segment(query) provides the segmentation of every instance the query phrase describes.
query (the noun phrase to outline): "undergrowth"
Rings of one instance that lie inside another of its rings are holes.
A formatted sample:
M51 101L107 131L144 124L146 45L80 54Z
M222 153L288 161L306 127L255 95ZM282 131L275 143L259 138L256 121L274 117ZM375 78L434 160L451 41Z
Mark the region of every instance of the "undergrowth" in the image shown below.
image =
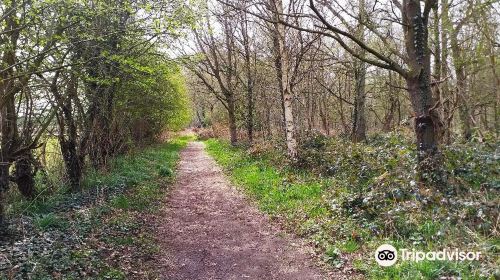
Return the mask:
M208 151L226 170L233 180L255 199L261 209L283 223L288 230L309 239L328 263L338 268L351 269L366 278L379 279L495 279L499 274L500 261L498 257L500 243L498 219L499 195L499 159L495 152L480 144L456 145L444 148L445 166L445 175L449 185L441 201L428 201L418 188L415 175L416 158L412 143L398 133L376 136L364 144L353 144L347 141L315 135L301 142L299 161L295 165L283 164L284 158L278 149L268 144L257 144L249 150L239 147L232 147L226 141L211 139L206 141ZM376 248L385 242L400 248L428 251L449 248L482 252L480 262L425 261L421 262L400 261L390 268L383 268L377 265L373 256Z
M0 247L0 279L145 279L154 278L154 269L149 269L148 262L152 260L151 256L158 252L149 218L159 209L159 202L174 176L175 167L180 150L192 139L188 136L184 136L159 145L116 158L112 163L108 172L91 171L86 174L84 182L84 190L79 194L66 193L62 187L59 192L40 196L34 201L19 201L10 209L11 231L10 239L1 240Z

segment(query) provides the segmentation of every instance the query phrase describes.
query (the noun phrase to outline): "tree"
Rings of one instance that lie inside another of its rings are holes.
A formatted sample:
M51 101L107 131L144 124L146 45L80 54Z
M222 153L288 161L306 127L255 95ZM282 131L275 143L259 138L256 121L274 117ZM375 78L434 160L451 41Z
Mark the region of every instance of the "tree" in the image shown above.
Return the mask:
M283 130L287 141L287 153L292 155L298 139L309 136L316 129L321 133L348 136L354 141L362 141L368 133L388 132L412 119L416 145L420 186L432 185L443 192L446 178L442 172L441 137L447 143L453 143L455 122L454 110L462 111L462 124L469 124L479 135L484 131L493 131L492 119L497 126L495 90L497 84L494 46L495 24L475 23L478 17L490 18L487 7L492 6L489 1L473 2L463 0L450 7L436 0L418 1L357 1L353 2L317 0L284 2L280 1L253 1L217 0L232 10L226 13L243 12L252 20L244 23L251 23L259 36L252 36L250 43L257 46L253 84L255 132L262 132L266 137L275 136L274 131ZM474 12L466 12L466 24L457 35L457 42L465 61L465 79L454 79L461 67L458 59L449 59L448 50L453 54L451 35L462 18L459 12L470 6ZM245 66L244 43L236 51L243 72L236 75L241 84L248 82L248 75L244 75ZM465 87L466 98L460 101L453 94L458 86ZM278 88L274 89L268 76L273 69L276 74ZM250 116L249 106L238 100L237 109L245 107L245 116ZM236 87L236 95L244 91L248 87ZM483 134L479 140L491 138L491 134ZM483 35L471 36L474 29ZM288 141L290 135L292 130L295 140ZM289 93L290 99L282 97L285 92ZM280 92L275 99L272 90ZM405 91L408 98L400 96ZM306 13L307 5L311 13ZM484 57L490 57L487 63Z
M269 0L269 8L272 12L274 30L272 30L273 48L277 78L281 95L283 111L283 117L285 124L285 131L288 157L293 161L297 159L297 142L295 134L295 129L292 99L293 98L291 90L289 67L289 55L286 43L286 36L285 25L281 23L284 12L283 11L283 4L281 0Z
M89 159L95 168L104 168L110 157L125 151L132 138L128 124L117 117L118 103L124 99L122 87L127 83L129 88L141 78L152 82L141 88L146 94L143 98L154 97L163 108L152 108L147 112L141 111L140 106L128 108L141 117L154 114L149 120L154 125L153 134L134 140L145 142L158 135L160 129L177 127L186 121L187 115L185 92L179 69L173 66L146 64L142 59L146 56L151 59L164 61L166 56L157 46L168 38L179 36L178 31L192 22L193 18L183 1L67 1L27 1L8 0L0 3L0 110L1 116L0 163L0 225L4 222L5 195L9 190L9 181L16 183L20 192L29 199L35 197L35 174L43 167L33 153L42 143L55 137L59 140L66 171L73 191L80 190L81 177ZM136 74L148 69L152 71L142 75Z
M352 140L356 142L362 141L366 139L366 125L365 110L366 94L365 90L366 74L366 63L362 60L355 60L355 73L356 93L354 111L353 119ZM364 0L359 0L359 20L357 33L358 38L364 38L364 27L366 19L365 2ZM360 55L363 56L365 51L362 48L360 51Z
M209 14L206 18L206 29L202 30L200 29L194 30L194 33L198 50L202 55L201 59L193 62L191 61L187 64L188 68L193 71L209 90L221 103L227 111L228 115L231 144L236 144L237 140L236 111L236 88L239 82L238 74L237 70L238 62L236 55L235 33L236 17L233 15L230 16L226 14L225 16L216 15L218 22L221 26L223 39L217 40L213 34Z
M405 46L406 56L402 55L386 37L378 32L371 24L361 22L387 47L391 54L386 54L368 45L365 41L354 34L338 28L331 24L325 16L316 6L314 0L309 0L310 6L317 20L321 23L323 28L331 33L320 31L311 31L321 33L334 39L346 50L355 57L369 64L397 72L405 79L415 117L414 125L417 143L419 166L419 177L422 183L442 183L441 164L441 156L439 150L437 132L441 124L439 117L436 111L436 103L433 98L431 89L430 52L428 45L428 20L431 9L438 3L434 0L427 0L422 10L419 0L405 0L401 3L397 0L392 1L401 14L401 22ZM370 57L364 55L347 44L346 39L352 42L360 49L367 53ZM394 60L393 55L404 59L404 65L401 65Z
M244 54L244 65L247 84L246 82L247 115L246 124L247 122L247 133L249 142L252 143L253 139L254 129L254 78L255 74L252 70L252 63L251 58L252 54L250 48L250 38L248 28L249 23L248 21L248 17L246 13L242 13L241 26L241 42L243 46Z
M0 224L4 223L4 207L5 195L9 188L9 182L11 178L17 183L21 193L29 197L34 196L34 184L32 166L32 150L36 148L41 135L52 119L54 114L49 114L47 120L43 121L39 131L35 132L33 128L33 105L29 100L30 91L28 87L31 80L35 73L42 72L43 63L58 41L63 30L68 24L65 20L58 21L52 12L58 8L58 2L51 6L39 1L28 2L24 1L11 0L2 4L4 13L0 18L1 27L0 40L1 45L0 54L1 58L0 83L1 142L0 147ZM18 122L20 106L24 106L25 113L21 124L24 128L20 135ZM10 176L10 165L16 161L16 173L14 177ZM24 97L25 103L19 103ZM41 20L46 15L45 21Z

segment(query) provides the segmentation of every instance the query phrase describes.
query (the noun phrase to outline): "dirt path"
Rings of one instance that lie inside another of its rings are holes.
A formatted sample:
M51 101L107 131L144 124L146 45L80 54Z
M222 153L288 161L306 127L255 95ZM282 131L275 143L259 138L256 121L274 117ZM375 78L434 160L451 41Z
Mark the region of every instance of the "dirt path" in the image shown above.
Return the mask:
M314 266L309 254L305 252L299 241L291 239L272 226L267 219L248 203L242 195L230 185L213 159L205 153L203 143L193 142L181 154L181 159L176 182L167 199L163 222L159 229L158 234L161 241L162 253L161 265L163 270L162 279L187 279L191 280L200 279L281 279L292 280L323 279L321 271Z

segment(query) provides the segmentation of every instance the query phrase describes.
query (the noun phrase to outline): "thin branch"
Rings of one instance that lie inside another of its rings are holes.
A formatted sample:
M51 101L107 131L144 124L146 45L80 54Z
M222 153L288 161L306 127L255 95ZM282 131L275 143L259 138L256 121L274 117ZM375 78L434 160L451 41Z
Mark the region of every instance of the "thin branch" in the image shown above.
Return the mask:
M330 24L314 5L314 0L309 0L310 6L313 11L318 18L325 26L329 30L337 34L339 34L348 38L358 45L360 47L376 57L381 60L385 62L387 67L381 67L383 68L395 71L405 77L409 75L408 71L404 70L400 65L388 57L380 53L367 45L362 41L355 37L354 35L339 29ZM347 45L340 39L336 39L343 47ZM345 49L349 52L355 56L355 52L351 49L351 50ZM372 65L378 66L385 64L378 63ZM361 59L360 56L356 58ZM368 63L372 62L364 61Z
M330 94L346 103L352 106L356 105L355 104L338 95L334 92L328 87L322 83L321 82L318 78L315 78L315 79L321 87L322 87L327 90Z

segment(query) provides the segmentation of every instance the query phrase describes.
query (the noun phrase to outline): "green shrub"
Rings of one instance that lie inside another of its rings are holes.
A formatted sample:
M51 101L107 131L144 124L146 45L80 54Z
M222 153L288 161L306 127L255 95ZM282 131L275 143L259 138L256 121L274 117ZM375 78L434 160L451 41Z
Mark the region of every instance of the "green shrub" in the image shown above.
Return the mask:
M172 169L170 167L166 166L160 166L158 172L159 176L164 177L172 177L174 173Z

